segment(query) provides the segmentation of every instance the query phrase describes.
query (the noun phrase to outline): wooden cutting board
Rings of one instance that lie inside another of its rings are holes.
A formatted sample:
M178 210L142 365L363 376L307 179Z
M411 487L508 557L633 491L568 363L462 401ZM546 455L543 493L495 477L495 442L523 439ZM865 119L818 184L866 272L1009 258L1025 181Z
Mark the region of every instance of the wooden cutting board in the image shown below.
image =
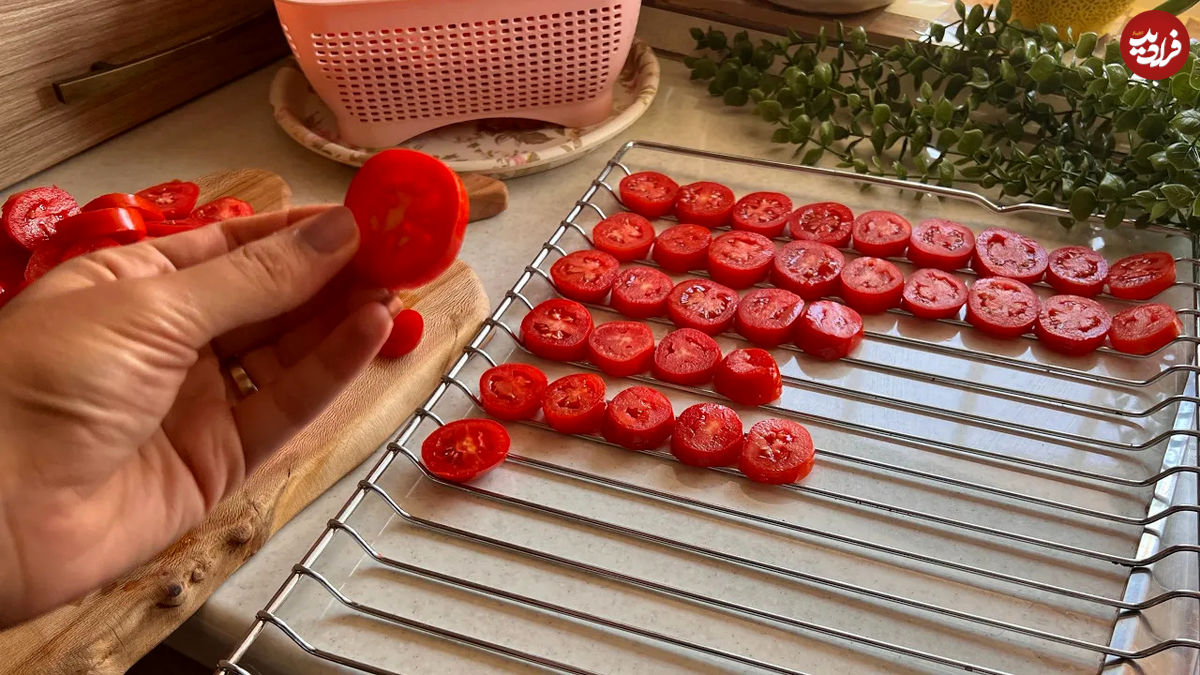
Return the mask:
M369 456L427 395L475 332L490 307L480 281L467 265L458 260L441 278L404 296L405 304L423 313L427 331L418 349L402 359L376 362L319 418L249 478L238 492L221 502L205 522L148 563L74 603L11 630L0 632L0 672L44 675L90 673L121 674L180 625L232 573L296 513ZM215 174L199 179L203 201L228 194L246 200L259 212L287 207L291 191L279 176L263 171L246 170ZM492 179L467 179L473 198L482 199L479 215L495 210L503 185Z

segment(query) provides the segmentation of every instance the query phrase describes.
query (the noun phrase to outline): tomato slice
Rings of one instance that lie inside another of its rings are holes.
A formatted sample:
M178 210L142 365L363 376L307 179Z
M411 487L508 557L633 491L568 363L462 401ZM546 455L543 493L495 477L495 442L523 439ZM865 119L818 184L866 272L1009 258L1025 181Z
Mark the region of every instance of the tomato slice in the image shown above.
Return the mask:
M187 218L176 220L150 221L145 222L147 236L152 237L162 237L189 231L198 227L205 225L205 223Z
M1112 347L1120 352L1142 355L1153 353L1173 341L1183 330L1183 325L1173 308L1168 305L1157 303L1130 307L1113 316L1109 337Z
M658 218L666 215L673 210L680 188L676 182L664 174L651 171L643 171L626 176L619 182L619 193L622 204L628 209L647 218Z
M410 353L419 345L424 333L424 322L423 317L418 311L411 309L404 309L394 317L391 331L388 338L379 351L380 356L393 359L402 357Z
M1003 277L979 279L971 287L968 295L966 320L980 330L993 336L1011 338L1025 334L1032 328L1038 317L1040 301L1035 293L1025 284L1017 280Z
M586 307L574 301L556 298L548 300L538 305L525 316L521 325L521 335L524 346L535 355L552 360L565 361L583 360L587 354L587 339L593 329L593 320Z
M24 279L26 284L32 283L43 276L57 265L62 259L64 248L60 245L51 242L47 242L34 249L28 260L24 273Z
M980 233L976 238L976 245L971 267L982 277L1007 277L1026 284L1033 284L1042 278L1048 263L1047 253L1040 243L1026 236L1000 228L989 228Z
M106 237L76 242L66 247L63 251L58 262L64 262L69 259L107 248L118 247L122 245L120 241Z
M626 377L650 370L655 350L654 334L646 324L632 321L615 321L599 325L593 331L588 340L590 361L608 375L616 377Z
M557 260L550 269L550 275L558 291L566 297L582 302L599 302L607 296L617 275L619 263L613 256L602 251L586 250L573 252Z
M975 235L969 228L957 222L941 219L927 219L914 227L908 243L907 258L919 268L931 268L952 271L964 268L969 262L975 250Z
M1109 270L1108 264L1104 257L1092 249L1081 246L1069 246L1054 250L1048 256L1048 266L1046 272L1046 282L1059 293L1092 297L1102 292Z
M456 173L438 159L416 151L396 148L379 152L366 161L353 178L346 194L345 204L352 212L361 234L359 247L354 264L360 274L368 283L392 289L418 287L436 278L450 266L460 250L469 214L469 201L465 188Z
M653 258L666 272L683 273L693 270L703 269L707 263L707 253L712 241L712 235L710 229L697 225L684 224L674 226L659 234L653 248Z
M686 185L682 187L675 205L675 213L680 223L690 223L712 228L725 226L729 223L735 201L734 193L727 187L718 183L702 181Z
M1120 259L1111 266L1107 281L1110 294L1117 298L1137 300L1147 300L1171 287L1176 282L1176 265L1171 254L1164 252L1153 252L1144 254L1133 255Z
M904 289L905 280L899 269L889 261L874 257L863 256L849 262L840 274L841 294L846 303L861 313L868 314L879 313L900 305Z
M743 423L735 411L726 406L714 403L703 403L688 407L677 418L671 441L671 453L683 464L702 467L728 466L736 462L743 444Z
M791 237L797 240L812 241L838 248L845 248L850 244L852 224L854 219L851 210L842 204L835 202L820 202L802 206L792 213L788 220L788 230Z
M9 289L10 294L14 293L24 282L26 268L30 258L30 252L14 244L8 245L8 242L0 242L0 284Z
M723 332L731 326L736 313L739 299L735 291L717 282L706 279L690 279L676 285L672 290L668 299L667 313L669 317L677 326L692 328L714 335Z
M511 442L507 430L495 421L483 419L468 419L451 422L434 430L422 444L422 462L431 473L444 480L459 483L470 481L498 466L507 456Z
M619 261L626 262L646 258L655 240L655 232L652 224L645 218L635 213L621 212L604 219L593 228L592 239L595 247L614 256Z
M814 241L799 240L784 245L774 259L771 277L774 284L779 287L795 293L805 300L813 300L836 294L839 288L839 276L846 263L844 254L832 246Z
M1099 303L1091 299L1073 295L1055 295L1043 301L1034 328L1035 335L1051 350L1070 355L1080 355L1092 352L1104 343L1111 327L1111 316Z
M716 281L736 289L747 288L765 279L775 255L775 248L770 239L760 234L744 231L732 231L715 239L708 250L708 269L712 278Z
M808 475L813 466L815 453L813 441L808 431L801 425L791 420L777 419L767 419L754 424L748 432L738 463L738 469L752 481L771 484L783 484L792 483Z
M736 330L749 341L764 347L775 347L788 341L793 335L795 326L803 312L805 304L803 299L789 291L777 288L753 289L740 300L735 319Z
M887 211L869 211L859 215L855 220L852 227L852 240L853 248L866 256L885 258L902 256L905 252L912 234L911 224L898 214Z
M0 218L9 237L26 249L32 251L50 240L54 236L58 222L79 213L78 204L70 194L56 186L48 186L29 189L11 195L4 203L0 213Z
M543 414L548 425L557 431L567 434L587 434L595 432L600 428L605 412L605 382L600 376L590 373L580 373L563 377L551 383L546 389L542 406Z
M928 319L942 319L956 316L967 301L968 289L965 283L952 273L941 269L926 268L917 270L910 275L904 287L902 298L902 307L916 317Z
M60 221L57 225L57 231L54 242L64 246L77 242L101 238L110 238L122 243L131 243L144 238L146 230L144 221L139 211L122 208L108 208L92 211L85 211Z
M542 407L545 393L548 386L548 379L542 371L534 366L526 364L505 364L488 369L481 375L479 383L480 406L491 416L506 421L531 420Z
M832 301L820 300L809 304L796 327L796 345L806 353L817 358L828 360L836 360L847 356L857 348L864 336L864 328L861 316L852 308Z
M85 212L110 208L123 208L138 211L145 221L159 221L164 220L164 214L159 206L146 198L134 194L120 193L110 193L96 198L88 202L80 210Z
M200 189L198 185L191 182L173 180L138 191L135 195L151 202L159 208L164 218L170 220L186 218L193 210L198 200Z
M657 379L672 383L693 386L704 384L710 380L721 357L720 347L712 337L700 331L690 328L681 328L670 333L661 339L655 351L653 359L653 374Z
M197 207L187 218L201 225L219 222L238 217L253 215L255 211L250 204L238 198L226 196L217 199Z
M782 232L793 209L792 200L785 195L777 192L755 192L745 196L736 202L731 213L731 221L733 229L756 233L769 238L778 237Z
M735 350L726 355L714 373L714 389L736 403L749 406L758 406L777 400L782 394L782 379L779 367L774 358L769 352L759 348L746 348Z
M653 449L662 445L672 433L675 423L674 412L670 400L659 391L645 386L633 386L617 394L607 408L602 427L603 436L609 441L626 448L637 450Z
M659 270L642 266L633 266L618 272L613 286L610 304L617 311L627 317L641 319L660 316L666 313L669 295L674 285L671 279Z

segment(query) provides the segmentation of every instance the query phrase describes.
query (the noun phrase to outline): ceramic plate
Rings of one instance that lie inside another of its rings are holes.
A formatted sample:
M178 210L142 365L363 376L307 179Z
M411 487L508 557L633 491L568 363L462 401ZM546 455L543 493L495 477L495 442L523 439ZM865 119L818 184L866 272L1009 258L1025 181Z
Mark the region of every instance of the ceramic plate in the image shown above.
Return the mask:
M647 43L636 39L615 86L612 116L601 123L583 128L568 128L540 121L501 119L464 122L436 129L404 142L400 146L423 151L438 157L460 173L484 173L502 178L514 177L546 170L577 159L623 131L641 116L652 102L659 88L660 74L658 61ZM378 150L350 145L340 140L333 114L311 87L298 65L293 62L280 69L272 83L270 98L276 120L286 133L309 150L344 164L359 166Z

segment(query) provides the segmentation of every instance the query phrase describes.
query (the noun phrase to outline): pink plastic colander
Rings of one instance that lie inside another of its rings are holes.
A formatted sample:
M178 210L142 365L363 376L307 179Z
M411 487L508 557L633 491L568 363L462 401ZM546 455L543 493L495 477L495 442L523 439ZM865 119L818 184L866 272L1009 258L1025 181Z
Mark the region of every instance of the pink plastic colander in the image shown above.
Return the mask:
M529 118L571 126L583 126L603 121L611 112L613 86L631 46L640 8L640 0L504 0L497 2L458 0L276 0L276 6L288 43L313 88L335 113L343 140L364 147L389 147L436 127L468 120L497 117Z

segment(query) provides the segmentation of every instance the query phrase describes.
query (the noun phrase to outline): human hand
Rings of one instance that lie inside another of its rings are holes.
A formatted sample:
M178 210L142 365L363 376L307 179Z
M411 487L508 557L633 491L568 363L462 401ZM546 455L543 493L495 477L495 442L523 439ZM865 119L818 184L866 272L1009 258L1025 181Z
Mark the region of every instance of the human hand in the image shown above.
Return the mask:
M322 411L373 357L388 335L397 300L387 290L359 288L342 270L358 246L358 231L348 210L340 207L311 207L228 221L177 235L99 251L61 264L0 310L0 593L0 627L23 621L99 586L155 554L197 524L258 465ZM236 357L259 391L240 397L222 362Z

